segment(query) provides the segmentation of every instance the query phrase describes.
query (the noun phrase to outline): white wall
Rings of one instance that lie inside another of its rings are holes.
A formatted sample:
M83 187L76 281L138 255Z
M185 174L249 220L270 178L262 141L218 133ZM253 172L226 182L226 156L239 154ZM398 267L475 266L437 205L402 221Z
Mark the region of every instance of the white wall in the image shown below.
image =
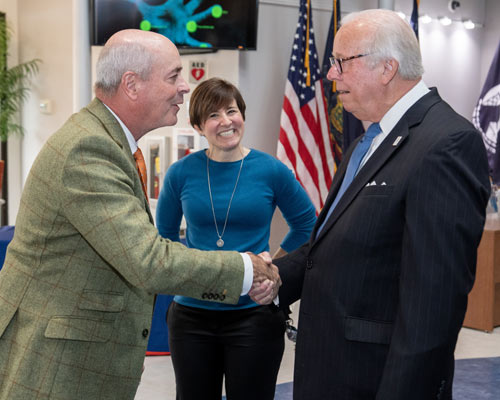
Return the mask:
M485 23L484 36L483 34L481 56L479 68L480 72L480 77L481 89L485 80L491 63L493 59L494 55L500 44L500 0L486 0Z
M71 29L72 23L71 2L62 0L0 0L0 10L7 14L7 22L14 32L10 45L9 67L13 66L18 62L24 62L38 57L43 60L39 74L33 79L32 92L22 111L22 123L26 133L24 139L13 137L8 140L8 159L9 223L14 224L19 206L22 185L36 155L49 135L59 127L70 114L72 90L71 80ZM50 115L41 114L38 106L41 99L49 99L53 100L54 112Z
M72 21L74 4L86 0L0 0L0 9L18 10L19 57L21 61L36 57L42 58L44 62L34 88L32 98L24 108L23 122L27 132L22 149L22 175L17 181L17 186L23 182L36 155L44 142L71 114L73 101ZM500 36L496 21L500 15L500 0L461 0L461 8L453 14L448 11L448 0L421 1L420 11L434 16L446 14L455 19L469 17L486 25L474 31L466 31L457 24L450 27L442 27L435 22L427 26L421 25L421 45L426 73L423 78L428 84L437 86L442 96L463 115L469 119ZM298 0L260 0L257 51L239 52L239 85L247 104L247 115L245 145L275 154L279 131L279 122L284 88L293 38L298 16ZM322 60L332 7L332 0L313 0L313 19L319 56ZM367 8L377 8L378 0L342 0L342 13ZM38 107L39 99L52 99L54 107L53 115L41 114ZM395 0L395 8L410 15L412 2L408 0ZM19 200L12 199L11 204ZM279 231L275 236L282 236Z
M31 96L24 108L22 123L26 131L22 147L22 178L24 182L35 158L47 138L61 126L72 112L72 2L67 0L18 0L19 8L19 35L20 49L19 53L20 61L30 60L34 58L40 58L42 62L39 73L33 83ZM39 105L42 100L49 100L52 105L52 111L49 115L41 112Z

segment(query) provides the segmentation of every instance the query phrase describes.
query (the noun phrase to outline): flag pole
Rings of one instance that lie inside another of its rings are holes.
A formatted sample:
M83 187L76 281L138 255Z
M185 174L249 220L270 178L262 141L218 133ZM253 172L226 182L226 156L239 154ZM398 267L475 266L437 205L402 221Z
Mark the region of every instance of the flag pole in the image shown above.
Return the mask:
M310 16L310 0L307 0L307 21L306 42L305 64L307 71L306 85L309 87L311 85L310 72L310 68L309 51L310 53L309 44L310 39L309 36L310 30L309 26Z
M337 0L333 0L333 10L334 16L333 14L334 21L333 26L334 24L334 35L337 33L338 29L338 17ZM335 93L336 91L336 81L332 81L332 93Z

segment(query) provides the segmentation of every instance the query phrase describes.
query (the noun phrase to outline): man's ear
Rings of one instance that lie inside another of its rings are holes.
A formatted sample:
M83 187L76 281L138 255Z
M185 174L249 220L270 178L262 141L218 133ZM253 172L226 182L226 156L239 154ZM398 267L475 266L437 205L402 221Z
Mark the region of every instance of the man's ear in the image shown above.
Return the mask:
M394 77L397 73L399 67L399 63L394 59L389 59L384 62L384 69L382 79L383 77L383 82L384 84L388 84Z
M139 78L136 73L130 71L126 71L122 76L121 83L120 85L124 93L132 100L136 100L138 96L138 92L140 84Z

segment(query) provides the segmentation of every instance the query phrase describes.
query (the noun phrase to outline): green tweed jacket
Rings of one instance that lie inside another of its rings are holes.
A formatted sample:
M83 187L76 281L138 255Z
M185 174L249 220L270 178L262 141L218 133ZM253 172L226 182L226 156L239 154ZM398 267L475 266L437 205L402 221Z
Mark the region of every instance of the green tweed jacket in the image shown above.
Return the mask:
M63 400L133 399L140 379L151 320L154 293L180 294L196 298L213 293L225 302L236 303L241 292L244 270L242 258L237 252L201 252L161 238L152 222L152 218L126 137L117 121L100 101L95 99L90 105L71 117L62 128L47 141L34 163L24 188L13 240L9 246L4 265L0 273L0 400L58 399Z

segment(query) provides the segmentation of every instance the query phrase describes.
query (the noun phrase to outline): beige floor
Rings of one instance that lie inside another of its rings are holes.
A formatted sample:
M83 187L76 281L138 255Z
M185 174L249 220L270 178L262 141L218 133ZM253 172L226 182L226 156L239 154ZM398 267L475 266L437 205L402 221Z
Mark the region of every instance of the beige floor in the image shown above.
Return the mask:
M146 357L145 364L145 368L142 378L135 400L171 400L175 399L175 383L173 370L170 357ZM460 332L455 354L456 359L490 357L500 357L500 326L490 333L464 328ZM291 382L293 379L294 344L286 339L286 347L278 377L278 383ZM294 310L293 318L298 310Z

